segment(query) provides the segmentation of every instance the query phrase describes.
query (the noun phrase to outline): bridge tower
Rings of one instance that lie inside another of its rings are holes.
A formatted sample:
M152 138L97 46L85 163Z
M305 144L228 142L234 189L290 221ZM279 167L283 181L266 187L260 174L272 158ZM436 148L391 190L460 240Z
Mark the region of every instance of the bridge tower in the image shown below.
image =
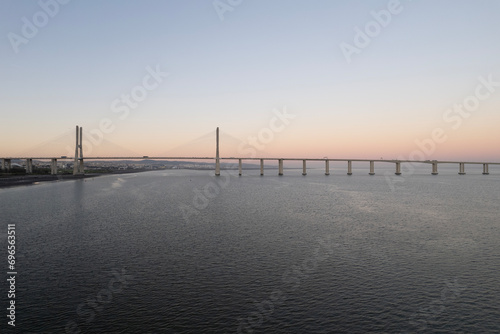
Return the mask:
M216 159L215 174L216 176L220 176L220 164L219 147L219 127L217 127L216 130Z
M74 166L73 175L84 174L83 148L82 144L83 132L83 128L77 125L76 128L76 142L74 160Z

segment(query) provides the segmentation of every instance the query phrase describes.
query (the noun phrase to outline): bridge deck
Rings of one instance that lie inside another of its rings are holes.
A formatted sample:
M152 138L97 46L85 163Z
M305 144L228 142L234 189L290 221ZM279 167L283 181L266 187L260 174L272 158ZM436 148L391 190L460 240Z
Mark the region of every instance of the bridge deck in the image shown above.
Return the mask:
M428 160L420 161L422 160L407 160L385 159L369 159L329 158L262 158L240 157L220 157L219 160L263 160L276 161L280 160L287 161L321 161L346 162L350 161L355 162L372 162L399 163L425 163L430 164L434 163L443 164L457 164L461 163L468 164L481 164L500 165L500 162L488 162L466 161ZM142 157L84 157L83 160L160 160L215 160L215 157L166 157L144 156ZM50 160L54 159L61 160L74 160L74 157L8 157L0 159L11 160L24 160L28 159L45 160Z

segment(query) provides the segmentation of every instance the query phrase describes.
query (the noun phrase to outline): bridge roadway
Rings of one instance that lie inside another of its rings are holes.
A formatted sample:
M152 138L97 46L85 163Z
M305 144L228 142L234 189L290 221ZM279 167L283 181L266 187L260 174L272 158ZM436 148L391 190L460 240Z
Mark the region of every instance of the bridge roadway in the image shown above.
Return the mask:
M375 162L392 163L396 164L396 175L401 175L401 163L424 163L432 165L432 175L438 175L438 164L459 164L459 175L465 175L465 164L483 164L483 174L489 174L488 165L500 165L500 162L473 162L461 161L413 160L381 159L349 159L319 158L261 158L219 157L158 157L154 156L130 157L93 157L77 158L65 156L59 157L16 157L2 158L1 165L2 171L11 170L11 160L26 160L26 168L28 173L32 173L32 159L43 160L51 160L51 174L57 174L57 160L128 160L216 160L216 176L220 168L220 164L219 160L238 160L239 164L239 174L242 175L242 160L256 160L260 161L260 169L261 175L264 175L264 161L278 161L279 175L283 175L283 161L303 161L303 175L307 175L306 168L307 161L321 161L325 162L325 175L329 175L329 162L347 162L348 166L347 174L352 176L352 162L369 162L370 166L370 175L375 175L374 166Z

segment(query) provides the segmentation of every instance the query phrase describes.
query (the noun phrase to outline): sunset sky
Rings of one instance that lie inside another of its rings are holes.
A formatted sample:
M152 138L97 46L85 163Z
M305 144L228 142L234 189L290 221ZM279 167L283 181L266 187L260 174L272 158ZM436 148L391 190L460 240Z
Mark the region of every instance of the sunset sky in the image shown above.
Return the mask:
M335 158L410 158L417 151L424 152L425 159L500 160L500 25L498 17L500 2L496 0L397 1L267 0L107 0L46 0L34 1L2 0L0 4L0 157L59 155L71 155L74 148L74 129L77 124L84 128L87 155L153 155L211 156L215 154L215 128L220 127L222 156Z

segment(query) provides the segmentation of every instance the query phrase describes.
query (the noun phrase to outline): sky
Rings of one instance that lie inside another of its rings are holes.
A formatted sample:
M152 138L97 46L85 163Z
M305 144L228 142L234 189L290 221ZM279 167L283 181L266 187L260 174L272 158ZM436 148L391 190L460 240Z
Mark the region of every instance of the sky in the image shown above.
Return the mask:
M389 159L489 161L500 161L500 45L499 0L401 0L345 1L317 0L106 0L0 0L0 157L73 155L76 124L84 128L84 156L215 156L215 128L220 127L221 156L247 157Z

